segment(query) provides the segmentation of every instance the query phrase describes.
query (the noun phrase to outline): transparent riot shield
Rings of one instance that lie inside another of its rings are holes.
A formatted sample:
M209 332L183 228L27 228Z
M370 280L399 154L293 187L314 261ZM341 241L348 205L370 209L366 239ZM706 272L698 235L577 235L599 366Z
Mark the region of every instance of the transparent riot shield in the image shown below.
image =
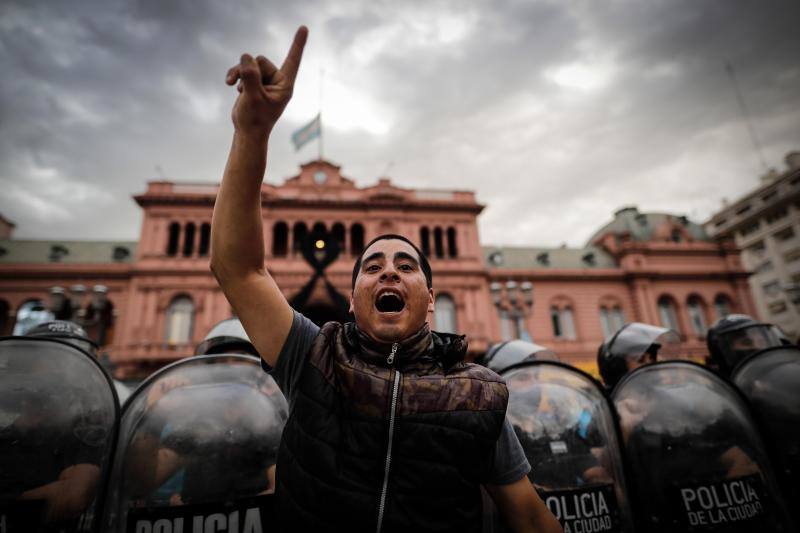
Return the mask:
M784 507L763 445L748 407L737 390L717 375L699 365L684 361L666 361L640 367L626 376L613 391L612 398L619 416L634 508L640 531L665 532L716 532L789 531Z
M119 407L110 378L94 357L70 344L57 340L28 337L7 337L0 339L0 529L1 533L72 532L97 531L99 514L116 437Z
M772 347L757 353L742 361L735 369L732 375L732 380L749 400L759 421L768 450L772 453L773 465L786 502L800 502L800 490L798 483L800 472L800 349L790 346ZM800 527L800 509L795 505L790 508L795 525Z
M502 373L508 367L527 361L541 360L548 361L559 361L558 357L555 352L547 348L537 344L517 339L515 340L500 343L490 348L484 359L483 365L498 373Z
M567 531L632 532L632 521L624 479L618 435L611 408L599 384L590 376L575 368L555 362L529 362L507 369L503 374L509 389L508 417L531 465L530 478L547 506Z
M276 460L282 430L288 415L286 400L271 377L262 371L258 359L250 355L227 355L194 356L165 367L142 383L128 400L122 416L118 449L114 463L104 526L107 531L135 533L185 533L215 531L270 531L276 520L272 511Z

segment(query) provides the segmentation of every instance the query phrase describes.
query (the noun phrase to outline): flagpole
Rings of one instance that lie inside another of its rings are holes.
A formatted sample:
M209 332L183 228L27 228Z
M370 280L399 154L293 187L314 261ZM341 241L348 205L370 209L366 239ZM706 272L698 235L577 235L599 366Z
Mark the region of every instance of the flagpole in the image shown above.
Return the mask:
M323 138L322 115L323 91L324 72L324 68L320 67L320 72L319 99L319 133L318 140L319 160L322 161L323 157Z

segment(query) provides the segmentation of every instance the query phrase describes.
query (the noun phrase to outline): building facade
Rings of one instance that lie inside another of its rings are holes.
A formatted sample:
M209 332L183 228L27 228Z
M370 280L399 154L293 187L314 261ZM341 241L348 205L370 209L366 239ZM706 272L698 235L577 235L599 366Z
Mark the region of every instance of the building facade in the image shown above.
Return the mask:
M262 185L265 262L290 303L317 322L346 317L354 260L369 240L383 233L400 233L414 240L430 259L434 273L435 313L428 318L435 329L468 334L471 358L481 355L492 343L522 337L553 348L564 360L594 373L598 345L627 321L641 321L673 327L683 335L687 356L703 358L705 329L719 316L732 312L755 312L737 249L731 241L711 241L702 227L681 216L641 213L634 207L623 208L581 248L557 248L481 246L476 219L483 209L471 191L405 189L383 178L371 187L358 187L328 161L314 161L301 166L299 174L278 185ZM120 378L138 379L167 363L192 354L194 347L214 324L232 315L232 310L209 270L210 222L218 184L192 184L155 181L134 199L145 212L138 242L0 240L0 334L22 333L32 324L63 311L65 301L103 346ZM311 265L326 262L324 254L336 247L340 254L323 270ZM322 240L317 261L305 245Z
M761 183L756 189L717 212L705 225L707 233L715 239L724 240L735 240L737 246L742 252L742 262L745 268L753 273L749 281L758 314L765 321L776 324L795 342L800 336L800 152L790 152L785 158L787 168L782 172L771 171L761 178Z

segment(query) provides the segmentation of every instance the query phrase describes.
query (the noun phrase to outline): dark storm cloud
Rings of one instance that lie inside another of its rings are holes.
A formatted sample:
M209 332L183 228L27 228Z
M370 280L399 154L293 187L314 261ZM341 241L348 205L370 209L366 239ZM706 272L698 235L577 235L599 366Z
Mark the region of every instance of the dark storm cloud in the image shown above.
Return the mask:
M800 147L800 38L792 26L800 14L797 2L714 1L508 2L211 2L21 2L0 7L0 57L6 69L0 85L0 161L1 213L18 223L18 237L137 238L139 213L130 196L143 190L158 164L168 178L183 181L212 181L220 178L231 134L229 112L235 93L221 82L225 72L243 51L266 54L280 62L296 25L309 24L311 35L294 100L273 134L268 180L277 182L295 172L298 164L315 156L311 147L295 155L288 142L290 132L316 113L319 67L325 67L326 154L360 184L370 183L387 169L398 185L474 189L488 208L480 220L484 243L542 244L581 243L621 205L633 203L644 209L672 210L702 219L716 209L722 196L735 197L755 185L759 169L722 62L733 63L770 164L777 166L786 151Z

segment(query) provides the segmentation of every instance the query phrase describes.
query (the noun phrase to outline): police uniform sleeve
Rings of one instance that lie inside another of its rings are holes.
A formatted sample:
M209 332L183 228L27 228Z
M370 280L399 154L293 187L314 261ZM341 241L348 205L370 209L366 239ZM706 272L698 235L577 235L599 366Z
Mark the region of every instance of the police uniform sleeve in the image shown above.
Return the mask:
M497 442L494 457L494 461L489 471L485 484L494 485L506 485L517 481L530 473L531 467L527 459L517 436L507 416L504 421L503 428Z
M293 311L294 315L291 328L277 360L276 367L272 369L261 359L262 369L271 375L286 398L291 412L294 403L295 395L295 385L298 381L303 368L306 357L316 337L321 329L298 311Z

